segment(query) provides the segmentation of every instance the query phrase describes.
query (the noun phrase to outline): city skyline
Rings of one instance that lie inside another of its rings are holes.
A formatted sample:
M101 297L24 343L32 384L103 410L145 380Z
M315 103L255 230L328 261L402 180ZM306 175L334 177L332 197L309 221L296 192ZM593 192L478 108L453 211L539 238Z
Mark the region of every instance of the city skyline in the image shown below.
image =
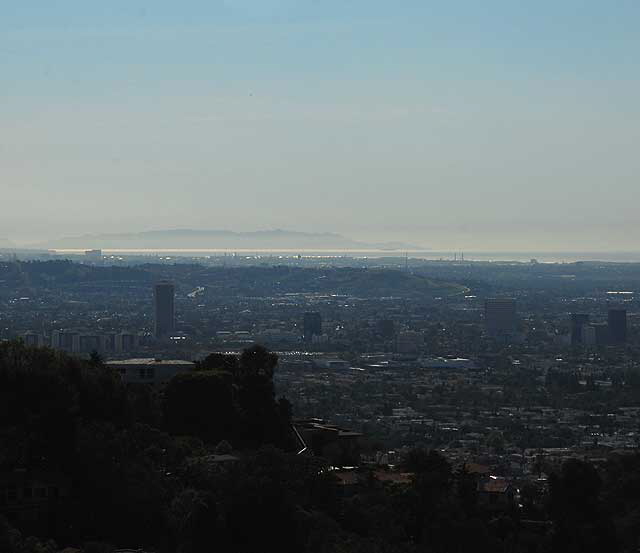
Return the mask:
M640 2L472 0L433 2L422 0L146 0L0 2L0 553L270 553L384 552L637 553L640 549L640 237L640 158L635 151L640 137Z

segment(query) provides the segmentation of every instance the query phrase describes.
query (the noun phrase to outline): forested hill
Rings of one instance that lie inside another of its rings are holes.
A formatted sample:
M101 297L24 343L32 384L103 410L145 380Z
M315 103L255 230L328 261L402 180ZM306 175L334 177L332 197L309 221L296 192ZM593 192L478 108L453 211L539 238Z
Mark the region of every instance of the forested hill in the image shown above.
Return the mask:
M355 268L294 268L282 266L264 267L241 267L227 268L182 264L151 264L132 267L109 266L105 267L86 265L61 260L54 261L13 262L0 264L0 294L13 295L18 292L35 292L39 289L67 288L88 284L95 286L116 286L123 283L150 284L160 279L169 279L175 282L179 289L199 286L206 287L209 296L221 295L230 296L276 295L302 293L354 295L360 297L379 297L390 296L410 298L425 298L458 294L466 290L462 286L422 275L415 275L395 270Z

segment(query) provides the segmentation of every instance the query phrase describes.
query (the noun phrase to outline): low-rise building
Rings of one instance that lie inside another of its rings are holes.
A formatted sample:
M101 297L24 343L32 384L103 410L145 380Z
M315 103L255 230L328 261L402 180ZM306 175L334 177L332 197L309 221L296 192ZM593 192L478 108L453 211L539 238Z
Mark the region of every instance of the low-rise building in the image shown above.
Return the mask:
M195 366L194 362L182 360L166 360L150 358L144 359L135 359L107 361L106 365L119 373L123 382L128 383L153 384L155 385L164 383L179 374L188 372L193 370Z

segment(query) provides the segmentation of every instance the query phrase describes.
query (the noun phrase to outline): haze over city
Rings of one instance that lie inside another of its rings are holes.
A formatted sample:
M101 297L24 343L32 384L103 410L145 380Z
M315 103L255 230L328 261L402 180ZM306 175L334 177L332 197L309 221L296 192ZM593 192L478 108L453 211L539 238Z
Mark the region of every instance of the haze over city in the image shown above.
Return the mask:
M281 228L306 232L337 232L364 242L402 241L433 249L502 250L637 250L640 159L635 151L639 137L638 2L472 2L292 1L147 2L118 0L102 4L76 1L0 3L0 122L0 184L2 191L0 238L22 246L68 236L181 228L250 231Z

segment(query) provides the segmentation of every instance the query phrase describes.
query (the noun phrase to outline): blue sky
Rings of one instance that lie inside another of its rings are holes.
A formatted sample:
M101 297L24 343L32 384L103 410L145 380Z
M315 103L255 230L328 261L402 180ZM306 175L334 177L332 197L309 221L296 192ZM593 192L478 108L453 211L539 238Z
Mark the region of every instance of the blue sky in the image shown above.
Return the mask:
M500 249L631 248L638 229L634 204L638 199L639 78L638 74L640 3L579 1L402 2L309 0L189 2L90 1L0 2L0 184L4 198L0 234L20 243L52 235L174 227L256 229L277 227L313 231L335 230L358 238L405 239L435 248Z

